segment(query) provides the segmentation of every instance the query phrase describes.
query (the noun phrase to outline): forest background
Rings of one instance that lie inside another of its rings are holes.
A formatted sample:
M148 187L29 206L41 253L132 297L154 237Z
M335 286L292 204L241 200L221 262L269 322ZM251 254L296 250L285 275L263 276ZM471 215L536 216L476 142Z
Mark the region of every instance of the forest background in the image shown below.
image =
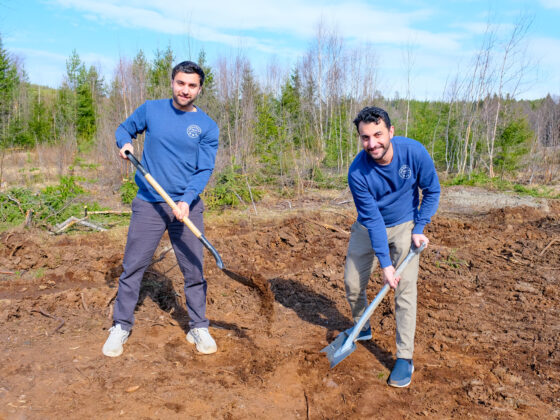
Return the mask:
M389 98L381 94L375 54L348 47L334 29L319 23L313 43L290 70L272 63L262 75L256 75L249 59L241 51L234 57L220 57L210 65L202 49L194 59L203 67L207 76L198 105L219 124L221 135L217 165L204 197L210 208L248 204L258 200L266 192L273 191L283 196L301 195L309 188L345 188L348 166L361 149L352 120L360 109L368 105L380 106L388 111L396 130L395 134L417 139L425 145L433 159L443 182L447 184L479 184L534 195L559 197L557 186L560 175L560 102L554 92L538 100L517 99L518 90L526 83L527 64L523 59L523 40L532 22L521 18L504 39L488 27L482 43L469 64L448 79L439 100L416 100L410 95L414 58L413 47L405 47L402 54L407 76L406 93ZM123 202L128 203L136 191L131 167L118 158L114 137L115 128L145 100L170 97L170 73L178 59L170 47L155 52L155 59L148 61L142 49L132 57L122 57L110 80L104 80L96 66L87 67L76 50L68 57L63 84L55 89L29 83L22 62L3 47L0 36L0 222L7 224L20 223L32 209L40 223L47 224L62 220L77 209L77 197L87 195L88 186L94 184L120 191ZM89 180L77 175L80 169L92 169L96 175ZM139 156L142 150L143 135L134 142Z

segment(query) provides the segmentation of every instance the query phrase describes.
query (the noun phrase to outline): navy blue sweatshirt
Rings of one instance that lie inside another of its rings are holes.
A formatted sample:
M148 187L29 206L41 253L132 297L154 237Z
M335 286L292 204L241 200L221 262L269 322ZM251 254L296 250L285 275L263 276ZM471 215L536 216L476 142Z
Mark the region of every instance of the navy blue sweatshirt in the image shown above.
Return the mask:
M171 99L147 101L135 110L117 129L115 134L117 146L121 148L142 132L146 133L142 158L142 164L174 201L182 201L191 204L204 189L214 168L218 145L219 129L215 122L198 107L195 112L184 112L173 107ZM135 180L139 188L138 197L149 202L160 202L164 201L142 175L137 172Z

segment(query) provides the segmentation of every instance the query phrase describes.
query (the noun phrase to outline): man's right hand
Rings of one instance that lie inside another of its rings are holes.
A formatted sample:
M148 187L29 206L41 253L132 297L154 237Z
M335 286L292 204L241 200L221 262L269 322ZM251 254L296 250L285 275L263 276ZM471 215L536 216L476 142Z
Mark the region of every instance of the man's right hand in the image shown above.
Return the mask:
M400 275L399 277L395 277L395 272L396 272L395 268L391 265L382 269L383 273L383 277L384 283L385 283L389 284L391 288L396 289L397 286L400 280Z
M134 148L132 144L133 143L127 143L120 149L119 154L122 159L128 159L125 153L127 150L132 154L134 153Z

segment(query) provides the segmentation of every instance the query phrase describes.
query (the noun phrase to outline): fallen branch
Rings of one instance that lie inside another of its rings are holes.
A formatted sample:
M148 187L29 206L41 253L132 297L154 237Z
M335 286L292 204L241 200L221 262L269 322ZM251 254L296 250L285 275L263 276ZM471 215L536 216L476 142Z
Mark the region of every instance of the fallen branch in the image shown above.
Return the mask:
M107 301L105 305L106 307L110 305L110 304L116 297L118 292L118 288L117 288Z
M53 233L57 234L63 231L74 224L81 220L73 216L72 216L60 224L55 226L57 230Z
M0 270L0 274L10 275L14 275L15 273L10 271L2 270Z
M84 293L82 291L80 294L82 303L84 310L88 311L89 312L88 306L87 305L85 301Z
M105 231L108 230L94 223L86 221L82 219L78 221L78 223L85 226L95 230L101 231Z
M46 317L60 321L60 324L52 331L51 335L55 333L65 324L65 320L61 318L57 317L46 312L40 308L38 309L33 309L29 312L37 312Z
M72 216L60 224L55 226L57 230L53 233L57 234L62 232L68 228L75 224L80 224L95 230L102 231L106 231L106 229L94 223L85 220L88 216L81 219Z
M334 231L347 235L351 234L350 233L346 231L331 225L330 225L315 221L316 220L306 218L302 218L305 220L309 222L313 223L326 229Z
M131 210L127 210L119 211L115 210L95 211L88 211L87 209L85 210L87 215L92 214L131 214L132 212Z
M15 198L10 195L11 194L6 194L7 198L11 201L12 201L17 205L19 209L22 214L25 214L25 212L22 207L21 203Z
M25 227L29 227L31 225L32 219L32 215L34 211L33 209L28 209L27 211L25 220L24 225Z
M547 246L543 249L539 255L539 256L543 256L544 254L548 249L554 242L558 242L558 238L553 238Z

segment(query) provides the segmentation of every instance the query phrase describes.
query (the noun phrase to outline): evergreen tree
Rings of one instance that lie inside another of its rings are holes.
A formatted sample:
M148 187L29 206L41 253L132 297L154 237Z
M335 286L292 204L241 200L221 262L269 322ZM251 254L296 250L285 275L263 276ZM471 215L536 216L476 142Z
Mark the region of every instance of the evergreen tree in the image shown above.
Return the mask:
M135 109L141 105L147 98L148 75L149 71L149 64L142 50L140 50L133 60L132 67L132 77L130 81L132 85L129 89L130 90L129 95L131 102L131 108Z
M148 72L148 95L149 99L160 99L169 96L173 59L174 61L173 53L169 45L165 51L156 50L155 57L151 67Z
M96 124L95 120L96 116L94 105L93 94L89 83L83 81L77 88L77 115L76 126L78 138L79 140L87 142L91 141L96 131Z
M28 124L30 136L35 140L35 143L45 143L51 141L51 130L53 121L45 102L36 98L33 103L30 119Z
M2 40L0 36L0 147L4 148L8 146L9 139L10 137L8 133L11 118L14 111L14 105L16 102L16 95L20 82L16 65L7 52L3 47Z
M204 50L201 50L198 59L198 64L203 70L205 74L205 78L201 94L197 100L197 106L200 106L208 115L217 120L219 112L219 101L217 94L215 76L212 69L206 61L206 54Z
M494 162L496 166L503 173L510 172L518 169L521 162L522 157L526 155L529 149L529 143L534 134L531 129L525 117L514 115L501 132L497 140L497 153Z
M67 72L66 76L67 80L66 81L68 86L71 90L75 92L77 88L80 83L80 78L83 77L84 65L81 61L80 57L75 49L73 49L70 56L66 62L66 68Z
M76 134L75 125L76 118L75 115L75 95L66 83L64 83L58 90L54 106L54 120L53 122L54 126L53 130L55 139L60 139L67 138L74 139Z

